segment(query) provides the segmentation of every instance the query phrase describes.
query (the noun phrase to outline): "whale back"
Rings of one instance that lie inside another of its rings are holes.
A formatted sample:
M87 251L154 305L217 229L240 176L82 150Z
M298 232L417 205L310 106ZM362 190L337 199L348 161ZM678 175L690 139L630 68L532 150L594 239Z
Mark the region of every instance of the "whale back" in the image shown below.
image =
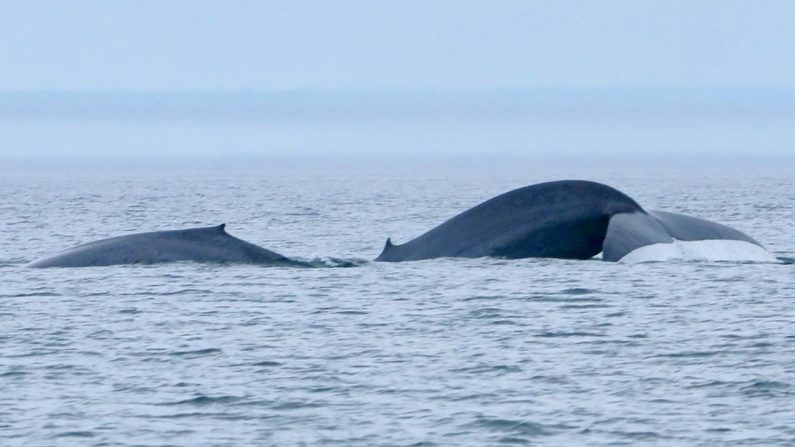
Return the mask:
M224 224L211 227L141 233L109 238L80 245L57 254L28 264L29 267L76 267L185 261L204 262L230 262L264 264L289 264L294 262L279 254L234 237L226 233Z
M401 245L394 245L389 239L377 261L402 261L426 259L440 257L472 257L493 256L510 258L547 257L570 259L587 259L601 252L610 217L618 213L646 213L635 201L621 192L602 184L586 181L565 180L528 186L511 191L488 200L454 217L413 240Z

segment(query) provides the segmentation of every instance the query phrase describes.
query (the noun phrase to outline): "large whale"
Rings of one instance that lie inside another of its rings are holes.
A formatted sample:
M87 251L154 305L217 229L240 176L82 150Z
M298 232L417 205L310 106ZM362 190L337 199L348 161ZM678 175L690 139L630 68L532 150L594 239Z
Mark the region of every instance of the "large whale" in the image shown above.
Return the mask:
M660 211L647 211L631 198L614 188L590 181L564 180L527 186L499 195L456 216L407 243L395 246L389 238L377 261L391 262L420 260L443 257L487 257L519 258L540 257L571 259L588 259L601 254L605 261L636 261L682 259L776 261L758 242L738 230L702 219Z
M109 238L80 245L52 256L32 262L27 266L36 268L53 267L79 267L183 261L228 263L246 263L279 266L300 266L304 264L293 260L274 252L229 235L225 230L225 223L218 226L180 230L148 232Z

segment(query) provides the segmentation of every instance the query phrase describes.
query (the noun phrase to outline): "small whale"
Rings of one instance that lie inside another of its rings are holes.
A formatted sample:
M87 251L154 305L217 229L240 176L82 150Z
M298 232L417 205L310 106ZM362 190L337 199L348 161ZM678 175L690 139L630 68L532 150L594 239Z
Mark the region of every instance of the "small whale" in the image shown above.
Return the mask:
M109 238L80 245L52 256L29 263L27 266L32 268L105 266L125 264L145 264L180 261L227 263L245 263L272 266L304 266L301 262L292 260L282 255L229 235L225 230L225 223L217 226L179 230L148 232Z
M609 186L591 181L563 180L532 185L504 193L461 213L409 242L397 246L387 239L384 249L376 261L395 262L420 260L443 257L497 257L513 259L537 257L569 259L589 259L601 254L605 261L641 261L679 259L777 261L758 242L738 230L702 219L660 211L647 212L629 196ZM704 241L726 242L718 249ZM688 241L702 244L687 246Z

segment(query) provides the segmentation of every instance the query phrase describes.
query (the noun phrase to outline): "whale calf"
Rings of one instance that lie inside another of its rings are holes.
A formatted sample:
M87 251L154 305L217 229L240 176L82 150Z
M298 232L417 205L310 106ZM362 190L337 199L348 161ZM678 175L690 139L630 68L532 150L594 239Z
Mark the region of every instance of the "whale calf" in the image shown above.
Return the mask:
M104 266L124 264L145 264L166 262L183 261L229 263L244 263L279 266L300 266L304 264L293 260L274 252L229 235L225 230L225 224L211 227L141 233L109 238L80 245L52 256L29 263L27 266L36 268Z
M407 243L395 246L389 238L377 261L394 262L420 260L443 257L487 257L518 258L541 257L568 259L589 259L601 253L605 261L635 261L681 259L777 261L758 242L738 230L702 219L660 211L646 211L630 197L609 186L594 182L578 180L563 180L532 185L504 193L463 212ZM714 245L719 241L724 244L716 250ZM684 249L684 243L697 243Z

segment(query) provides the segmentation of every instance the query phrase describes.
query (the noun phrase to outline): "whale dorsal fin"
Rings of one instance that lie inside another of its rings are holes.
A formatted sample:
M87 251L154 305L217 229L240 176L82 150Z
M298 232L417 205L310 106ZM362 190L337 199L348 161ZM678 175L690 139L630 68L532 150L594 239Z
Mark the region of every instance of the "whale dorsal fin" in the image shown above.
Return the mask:
M396 246L392 243L391 238L388 238L385 243L384 248L382 252L376 260L384 261L388 261L390 252L393 252Z
M226 224L224 223L221 224L213 228L216 230L216 231L222 234L226 234L225 229Z

